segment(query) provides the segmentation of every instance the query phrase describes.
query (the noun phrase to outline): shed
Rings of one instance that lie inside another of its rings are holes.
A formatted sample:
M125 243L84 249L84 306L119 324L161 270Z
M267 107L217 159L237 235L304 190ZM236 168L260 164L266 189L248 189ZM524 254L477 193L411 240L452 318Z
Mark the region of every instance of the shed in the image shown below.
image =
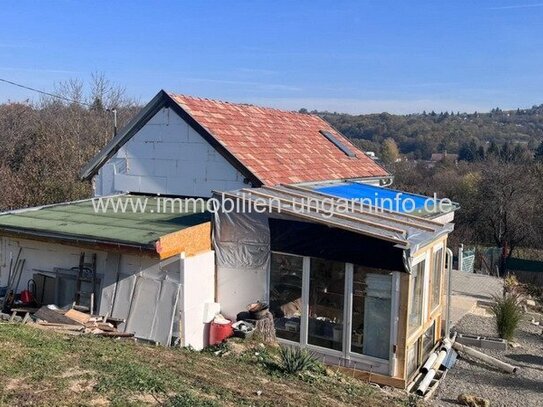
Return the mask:
M77 302L79 306L89 308L91 312L123 320L120 330L133 333L139 338L168 345L174 342L199 348L205 345L205 325L202 319L204 303L214 302L214 254L211 250L210 232L210 215L202 207L195 204L174 212L165 209L166 198L142 195L120 195L19 210L0 214L0 267L1 285L6 287L16 259L25 260L22 271L11 288L18 293L32 279L36 284L36 296L39 303L67 306ZM84 263L85 277L79 271ZM93 272L96 276L93 284L90 277Z

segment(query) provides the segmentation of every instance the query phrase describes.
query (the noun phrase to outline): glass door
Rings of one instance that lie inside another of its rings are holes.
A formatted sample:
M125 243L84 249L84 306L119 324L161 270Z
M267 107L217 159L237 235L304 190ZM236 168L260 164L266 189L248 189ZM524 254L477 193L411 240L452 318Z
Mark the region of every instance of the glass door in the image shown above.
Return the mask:
M353 280L351 340L351 353L369 356L385 360L389 360L390 344L391 310L392 288L392 275L378 271L355 265L353 269Z
M338 351L343 351L343 339L345 288L345 263L338 262L315 258L311 258L310 265L310 274L308 304L309 305L308 322L308 329L307 344Z

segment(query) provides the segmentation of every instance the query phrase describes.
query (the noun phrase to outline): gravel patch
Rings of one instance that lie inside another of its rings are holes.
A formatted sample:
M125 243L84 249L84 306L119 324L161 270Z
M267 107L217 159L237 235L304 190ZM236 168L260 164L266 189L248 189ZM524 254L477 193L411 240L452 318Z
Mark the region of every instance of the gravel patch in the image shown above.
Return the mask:
M529 322L531 317L525 316L518 329L515 340L521 346L516 348L509 347L504 351L485 349L473 347L478 350L501 360L519 367L518 374L507 374L476 360L460 356L455 366L449 372L437 391L434 400L434 406L455 406L458 395L462 393L470 393L490 400L491 406L517 406L521 407L534 406L543 406L543 336L541 336L542 327L533 325ZM494 318L490 316L484 316L480 311L476 314L468 314L461 319L455 328L461 333L497 337Z

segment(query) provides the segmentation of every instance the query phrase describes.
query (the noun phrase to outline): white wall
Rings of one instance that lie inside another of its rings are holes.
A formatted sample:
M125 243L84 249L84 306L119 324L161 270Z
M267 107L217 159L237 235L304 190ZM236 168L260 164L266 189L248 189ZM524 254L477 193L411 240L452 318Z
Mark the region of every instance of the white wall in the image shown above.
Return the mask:
M138 192L142 193L210 197L212 190L232 190L244 187L244 176L237 170L206 141L171 109L163 108L154 116L109 160L101 168L95 178L95 196L103 196L125 192Z
M180 307L182 326L181 328L182 338L181 342L182 346L190 346L198 350L208 345L209 324L204 322L204 315L205 303L214 303L215 289L215 258L213 250L186 258L181 262L182 276L181 302Z
M11 256L14 264L20 247L22 248L20 259L25 259L23 270L21 276L17 293L26 288L28 280L32 278L34 274L40 271L50 272L51 276L54 268L63 268L68 269L79 266L80 252L85 251L89 262L91 253L97 253L97 274L104 273L107 253L102 251L93 251L70 246L24 239L18 239L6 237L1 237L0 252L0 286L7 286Z

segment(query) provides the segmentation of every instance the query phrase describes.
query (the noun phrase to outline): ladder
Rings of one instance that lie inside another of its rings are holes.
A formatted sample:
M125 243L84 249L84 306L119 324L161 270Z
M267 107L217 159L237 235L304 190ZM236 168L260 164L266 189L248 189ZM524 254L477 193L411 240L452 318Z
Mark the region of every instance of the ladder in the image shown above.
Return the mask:
M86 262L86 256L85 252L81 252L79 262L79 266L73 269L77 269L76 290L73 304L73 308L77 310L93 314L95 310L96 284L96 253L92 254L90 262Z

